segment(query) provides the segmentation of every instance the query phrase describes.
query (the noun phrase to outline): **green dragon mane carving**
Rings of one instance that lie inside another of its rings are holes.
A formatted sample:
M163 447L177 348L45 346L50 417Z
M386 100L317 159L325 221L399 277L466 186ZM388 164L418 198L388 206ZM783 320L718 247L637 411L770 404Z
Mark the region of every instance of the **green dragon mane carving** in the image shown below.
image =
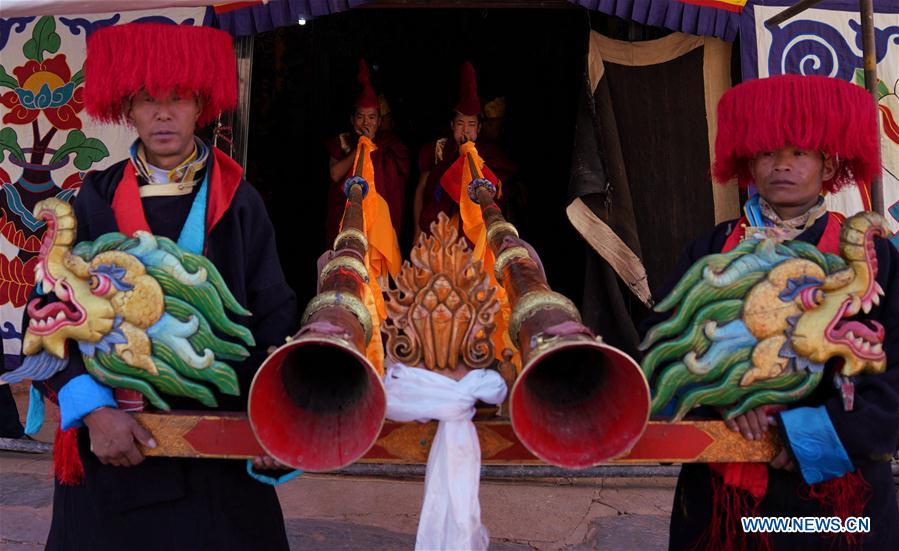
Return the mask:
M862 372L879 372L885 370L885 355L882 348L884 329L879 323L848 319L877 305L883 292L875 280L877 264L872 237L886 233L883 218L873 213L862 213L847 220L841 233L840 256L822 253L812 245L799 241L745 240L729 252L706 256L693 265L655 311L672 313L670 317L649 330L640 348L647 351L641 366L653 390L652 415L678 421L692 409L704 405L720 408L728 419L760 406L793 402L809 395L823 379L825 362L838 356L845 361L840 373L847 378Z

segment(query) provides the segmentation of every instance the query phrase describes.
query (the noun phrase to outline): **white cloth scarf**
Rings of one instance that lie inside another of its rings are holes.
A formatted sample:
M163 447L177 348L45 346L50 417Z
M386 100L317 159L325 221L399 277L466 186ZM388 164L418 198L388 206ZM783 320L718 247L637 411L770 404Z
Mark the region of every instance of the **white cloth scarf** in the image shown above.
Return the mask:
M476 428L471 420L475 413L474 403L479 400L492 404L500 404L505 398L508 390L506 384L495 370L475 369L458 381L425 369L395 364L388 367L385 382L387 394L387 418L400 422L439 420L438 429L428 457L423 501L416 541L416 550L486 550L489 543L489 535L480 518L479 489L481 454Z

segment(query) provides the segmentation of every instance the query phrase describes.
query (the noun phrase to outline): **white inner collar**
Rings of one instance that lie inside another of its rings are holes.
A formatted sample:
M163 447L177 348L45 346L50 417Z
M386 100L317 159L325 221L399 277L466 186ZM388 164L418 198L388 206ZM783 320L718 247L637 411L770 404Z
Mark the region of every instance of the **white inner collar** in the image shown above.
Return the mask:
M166 184L171 183L169 177L169 171L155 166L151 164L147 163L146 165L150 176L150 184Z

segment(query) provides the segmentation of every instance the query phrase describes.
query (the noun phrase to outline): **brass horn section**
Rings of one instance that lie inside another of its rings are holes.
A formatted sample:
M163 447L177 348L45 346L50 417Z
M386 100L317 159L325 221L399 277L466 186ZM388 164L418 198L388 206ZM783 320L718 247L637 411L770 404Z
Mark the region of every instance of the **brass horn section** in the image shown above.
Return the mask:
M365 351L372 334L372 321L363 299L368 277L364 261L368 245L364 235L362 201L368 189L368 183L360 177L364 150L359 152L356 174L343 184L348 200L343 217L342 230L335 241L332 256L321 272L318 293L305 308L300 331L265 360L254 378L249 395L249 419L256 438L268 454L282 464L307 471L332 471L351 464L367 452L379 436L386 413L386 394L379 374L366 357Z
M519 238L514 227L505 220L494 200L495 186L487 180L478 178L469 183L469 196L480 206L487 230L488 244L496 257L495 274L506 292L511 305L510 336L520 349L523 368L511 391L510 411L513 428L521 442L535 455L548 463L567 468L585 468L626 454L641 436L648 422L650 402L649 387L637 363L625 353L604 343L583 325L577 308L569 299L551 290L538 264L528 251L529 245ZM473 158L469 157L473 174L477 174Z

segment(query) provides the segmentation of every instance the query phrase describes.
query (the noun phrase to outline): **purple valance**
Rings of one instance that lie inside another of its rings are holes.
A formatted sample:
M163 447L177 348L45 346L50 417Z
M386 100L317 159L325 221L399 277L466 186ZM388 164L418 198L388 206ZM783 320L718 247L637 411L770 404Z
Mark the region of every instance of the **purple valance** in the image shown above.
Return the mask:
M695 35L709 35L733 42L739 28L739 14L725 10L682 3L677 0L568 0L586 8L640 23ZM272 0L267 4L261 4L216 14L216 26L236 36L245 36L272 30L278 27L297 24L300 19L307 19L344 11L371 2L371 0Z
M738 34L740 17L738 13L712 7L702 7L673 0L569 0L586 8L639 23L694 35L714 36L732 42Z
M309 20L315 17L341 12L370 2L372 0L272 0L267 4L261 4L215 14L215 26L237 37L251 35L272 30L279 27L294 25L301 19Z

